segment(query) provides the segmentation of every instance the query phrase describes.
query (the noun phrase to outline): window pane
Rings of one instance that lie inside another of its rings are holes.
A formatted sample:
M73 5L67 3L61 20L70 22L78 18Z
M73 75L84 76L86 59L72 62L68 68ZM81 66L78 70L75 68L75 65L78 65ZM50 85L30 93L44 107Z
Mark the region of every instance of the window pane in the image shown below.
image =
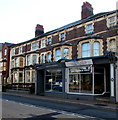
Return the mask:
M82 45L82 57L90 57L90 43L85 43L83 44Z
M52 44L52 38L50 36L48 39L48 45Z
M46 91L57 92L62 92L62 81L63 83L62 78L62 73L61 69L49 69L51 70L47 70L46 73L46 82L45 84L46 86L45 85Z
M30 65L30 56L27 56L27 65Z
M39 44L40 43L36 42L32 44L32 48L33 50L38 49L39 45Z
M61 60L61 51L62 50L58 49L56 51L56 56L55 60L58 61L60 58Z
M15 61L15 67L18 67L18 58L16 58Z
M116 43L115 39L111 39L110 42L110 51L115 52L116 52Z
M36 72L34 71L32 71L32 83L35 83L36 79Z
M41 46L44 47L46 46L46 40L45 39L41 41Z
M94 52L93 50L94 54L93 52L94 56L99 56L100 54L100 43L98 42L94 42Z
M37 63L37 57L38 56L34 55L32 57L32 63L35 64Z
M90 25L87 25L87 33L92 33L93 31L92 24L88 24Z
M20 67L23 67L23 58L20 58Z
M44 63L45 63L45 54L42 54L41 57L41 62Z
M64 58L68 58L69 60L69 49L68 48L64 48Z
M51 62L51 53L48 53L47 57L47 61L50 62Z
M23 73L19 73L19 82L22 82L23 80Z
M25 82L28 83L30 82L30 71L27 71L26 73Z
M65 34L63 32L61 35L61 41L64 41L65 39Z

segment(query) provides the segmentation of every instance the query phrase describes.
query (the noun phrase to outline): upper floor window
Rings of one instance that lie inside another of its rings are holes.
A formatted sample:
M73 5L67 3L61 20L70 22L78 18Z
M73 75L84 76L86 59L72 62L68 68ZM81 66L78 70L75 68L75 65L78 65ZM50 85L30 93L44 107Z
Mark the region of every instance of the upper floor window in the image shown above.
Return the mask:
M59 61L57 60L61 59L61 49L57 49L55 53L55 61Z
M110 42L110 46L109 44L110 51L115 52L116 50L116 43L115 39L111 39Z
M15 67L18 67L18 58L16 58L15 61Z
M94 41L93 48L93 55L95 56L99 56L100 54L100 44L97 40L95 43Z
M64 53L63 51L64 55L64 59L65 58L69 59L69 48L64 48Z
M35 64L37 63L37 55L33 55L32 58L32 63Z
M22 47L19 48L19 53L22 53Z
M48 43L46 44L51 45L52 43L52 37L48 37L47 41Z
M38 42L34 42L33 44L32 42L32 50L35 50L39 48L39 43Z
M86 33L89 34L93 32L93 24L88 24L86 27Z
M23 67L23 58L21 58L23 57L19 58L19 61L20 67Z
M65 41L65 33L61 33L60 35L60 39L61 41Z
M47 62L51 62L51 53L48 53L47 56Z
M46 47L46 40L44 38L41 42L41 47Z
M31 64L30 59L31 59L30 55L28 56L27 57L27 65L30 65Z
M83 43L82 46L82 57L90 57L90 43L89 42L87 43Z
M41 63L45 63L45 54L42 54L41 57Z
M7 49L4 50L4 54L6 57L7 53Z
M107 25L108 23L108 27L112 27L116 25L116 16L111 16L113 17L108 18L107 23L108 21Z

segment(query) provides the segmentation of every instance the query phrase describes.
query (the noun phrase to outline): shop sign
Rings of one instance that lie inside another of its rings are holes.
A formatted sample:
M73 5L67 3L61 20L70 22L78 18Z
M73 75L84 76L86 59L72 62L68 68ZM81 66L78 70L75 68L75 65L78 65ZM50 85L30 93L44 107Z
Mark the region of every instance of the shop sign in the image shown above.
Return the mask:
M67 67L74 67L79 66L92 65L93 63L92 59L87 59L89 60L83 60L77 61L67 62L65 63Z
M75 68L76 67L70 68L70 73L74 73L85 72L92 72L92 67L90 66L85 66L81 67Z

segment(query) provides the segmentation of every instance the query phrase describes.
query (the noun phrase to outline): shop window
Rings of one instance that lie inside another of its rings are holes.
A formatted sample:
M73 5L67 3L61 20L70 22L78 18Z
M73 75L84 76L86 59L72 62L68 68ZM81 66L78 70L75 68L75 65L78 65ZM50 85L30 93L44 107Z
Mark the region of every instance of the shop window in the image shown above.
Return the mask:
M88 24L86 27L86 33L89 34L93 33L93 25L92 24Z
M55 54L55 61L59 61L57 60L61 59L61 49L56 49Z
M33 55L32 58L32 64L36 64L37 62L37 55Z
M100 43L98 42L94 42L93 47L93 55L95 56L99 56L100 54Z
M111 39L110 42L110 47L109 45L110 51L115 52L116 52L116 40L115 39Z
M30 71L26 71L26 73L25 82L28 83L30 82Z
M46 47L46 40L44 38L41 42L41 47L43 47L41 48Z
M116 16L111 16L113 17L108 18L107 22L107 26L110 27L116 26Z
M51 62L51 53L48 53L47 56L47 62Z
M65 58L69 59L69 48L64 48L64 53L63 51L64 55L64 59Z
M27 66L29 66L31 64L30 59L31 59L30 55L28 56L27 57Z
M82 57L90 57L90 43L83 43L82 46Z
M34 71L32 71L32 83L35 83L36 81L36 72Z
M69 75L69 92L78 93L87 93L91 94L92 92L92 78L91 67L89 66L83 66L85 67L74 68L70 68Z
M63 83L62 76L62 70L60 69L49 69L51 70L47 70L46 73L46 80L45 87L45 91L56 92L62 92L62 88L63 86L62 81Z
M18 83L18 73L14 73L14 83Z
M21 67L23 67L23 58L19 58L20 66Z
M23 82L23 73L19 73L19 82Z
M50 37L47 39L48 45L50 45L52 44L52 37Z
M37 42L33 43L32 44L32 50L35 50L39 48L39 43Z

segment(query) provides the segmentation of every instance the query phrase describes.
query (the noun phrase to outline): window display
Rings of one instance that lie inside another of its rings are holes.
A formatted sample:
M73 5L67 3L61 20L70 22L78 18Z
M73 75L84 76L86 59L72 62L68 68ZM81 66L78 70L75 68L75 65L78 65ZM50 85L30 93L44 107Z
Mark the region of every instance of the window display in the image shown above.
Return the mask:
M63 82L62 79L62 73L61 69L49 69L51 70L47 70L46 73L46 77L45 90L48 91L62 92L62 85L63 87L62 82Z

